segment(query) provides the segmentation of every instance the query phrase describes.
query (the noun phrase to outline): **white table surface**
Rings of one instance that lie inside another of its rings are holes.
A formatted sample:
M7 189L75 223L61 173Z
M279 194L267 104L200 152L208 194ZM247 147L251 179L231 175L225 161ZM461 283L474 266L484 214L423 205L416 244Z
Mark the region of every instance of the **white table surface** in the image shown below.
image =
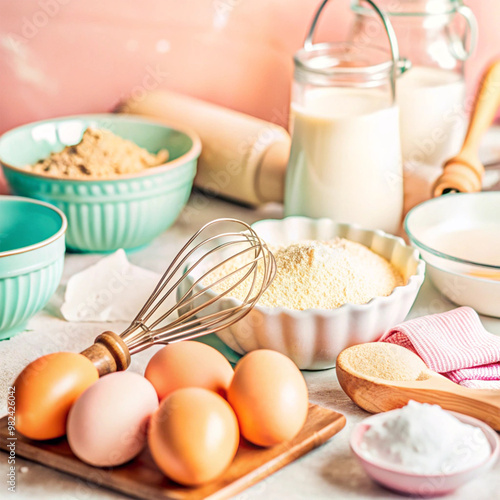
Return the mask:
M327 443L235 497L240 500L263 499L376 499L403 498L376 485L368 478L349 449L348 440L352 427L369 414L354 405L341 389L337 381L335 369L316 372L304 372L312 402L343 413L347 419L347 426ZM7 389L23 366L40 355L59 350L79 351L90 345L97 334L104 330L113 329L119 332L124 324L69 323L43 310L29 322L27 331L8 341L0 342L0 415L6 414ZM280 206L270 206L257 210L251 210L194 194L188 205L175 225L145 249L129 255L129 260L137 265L157 271L162 271L187 238L204 223L217 217L232 216L251 222L262 218L281 217ZM18 457L16 493L11 498L32 500L93 499L118 499L127 498L122 495ZM456 500L488 500L500 497L500 462L493 469L446 498ZM426 280L409 317L414 317L448 310L456 307L445 298ZM65 265L63 283L74 273L97 261L102 256L89 254L67 254ZM0 499L8 498L6 454L0 453ZM146 364L154 352L154 348L135 356L130 369L143 373ZM481 318L489 331L500 335L500 320Z

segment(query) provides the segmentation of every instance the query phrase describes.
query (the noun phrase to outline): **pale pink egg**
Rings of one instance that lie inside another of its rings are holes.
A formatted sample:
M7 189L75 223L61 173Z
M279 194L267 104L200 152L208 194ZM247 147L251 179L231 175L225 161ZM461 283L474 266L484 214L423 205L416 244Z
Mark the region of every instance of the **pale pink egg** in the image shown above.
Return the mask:
M76 401L70 411L67 426L67 438L72 451L81 460L94 466L104 467L117 466L129 461L141 452L146 442L147 428L151 414L158 408L158 400L155 389L147 379L133 372L118 372L104 376L87 389Z

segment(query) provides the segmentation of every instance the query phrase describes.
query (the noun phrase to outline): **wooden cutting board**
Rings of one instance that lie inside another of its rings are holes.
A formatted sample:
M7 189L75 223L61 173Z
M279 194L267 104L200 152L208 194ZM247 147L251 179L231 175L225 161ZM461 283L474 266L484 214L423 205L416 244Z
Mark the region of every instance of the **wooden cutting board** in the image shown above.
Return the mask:
M242 440L235 459L224 475L215 481L197 488L187 488L168 480L155 465L148 450L144 450L136 459L123 466L106 469L95 468L80 461L71 451L65 438L49 441L40 442L27 439L18 434L16 444L16 455L42 464L112 489L133 497L150 500L167 499L185 500L208 499L212 500L226 499L249 487L325 442L343 428L346 422L344 415L310 403L308 417L302 430L293 440L271 448L260 448ZM7 417L0 419L0 448L7 451Z

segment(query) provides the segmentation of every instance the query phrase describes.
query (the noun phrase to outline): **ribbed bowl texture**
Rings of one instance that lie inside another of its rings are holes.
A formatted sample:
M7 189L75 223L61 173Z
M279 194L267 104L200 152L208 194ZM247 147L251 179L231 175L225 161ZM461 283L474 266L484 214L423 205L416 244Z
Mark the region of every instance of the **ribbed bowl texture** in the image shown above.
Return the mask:
M32 200L9 196L0 196L0 262L0 340L9 338L25 328L27 320L44 307L56 289L60 281L64 264L66 219L62 213L50 205Z

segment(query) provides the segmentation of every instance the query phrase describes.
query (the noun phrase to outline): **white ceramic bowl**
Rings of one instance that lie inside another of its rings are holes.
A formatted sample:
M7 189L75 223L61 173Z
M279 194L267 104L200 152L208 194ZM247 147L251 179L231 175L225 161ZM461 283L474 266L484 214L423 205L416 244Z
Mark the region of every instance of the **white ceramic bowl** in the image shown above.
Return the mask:
M458 472L447 474L424 475L407 472L395 466L391 467L373 460L365 455L360 445L364 432L377 420L387 419L397 409L387 412L368 417L354 427L350 440L351 448L359 460L367 474L375 481L391 490L420 497L431 497L448 494L485 472L497 461L500 449L500 440L496 432L487 425L478 419L454 412L449 412L464 423L478 427L483 431L491 447L491 454L483 463Z
M376 297L366 304L360 305L347 304L335 310L319 310L314 309L299 311L282 308L270 308L257 305L247 316L230 327L217 333L218 337L228 346L241 355L256 349L272 349L287 355L302 369L324 369L333 367L337 356L342 350L352 345L376 340L388 329L404 320L416 297L424 278L425 263L419 258L418 252L405 244L403 240L380 231L367 230L353 225L336 223L329 219L312 219L304 217L288 217L282 220L261 220L252 226L269 245L287 244L301 240L330 240L338 236L364 244L396 266L405 277L406 285L398 287L388 297ZM220 307L228 307L234 299L225 299L215 303ZM179 293L187 291L188 282L184 280Z
M456 304L470 306L482 314L500 318L500 192L482 192L465 194L448 194L425 202L412 209L408 214L405 221L405 229L413 246L418 249L426 262L429 275L435 285L443 295ZM488 274L496 279L482 278Z

